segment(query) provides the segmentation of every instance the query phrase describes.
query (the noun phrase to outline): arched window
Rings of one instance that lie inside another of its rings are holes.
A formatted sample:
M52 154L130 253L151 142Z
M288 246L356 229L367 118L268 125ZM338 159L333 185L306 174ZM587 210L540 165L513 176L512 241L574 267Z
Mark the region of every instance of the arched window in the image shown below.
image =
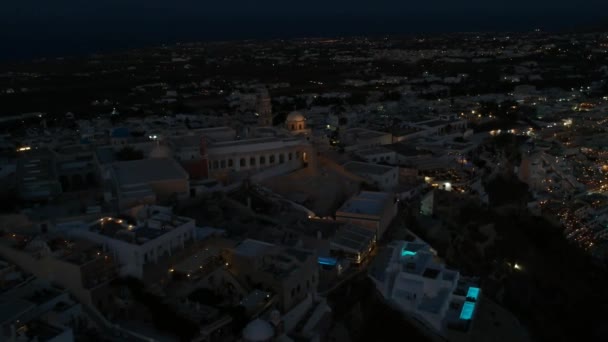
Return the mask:
M301 124L300 123L298 129L301 130L303 129L303 125Z
M295 126L293 123L291 126L291 130L295 130Z

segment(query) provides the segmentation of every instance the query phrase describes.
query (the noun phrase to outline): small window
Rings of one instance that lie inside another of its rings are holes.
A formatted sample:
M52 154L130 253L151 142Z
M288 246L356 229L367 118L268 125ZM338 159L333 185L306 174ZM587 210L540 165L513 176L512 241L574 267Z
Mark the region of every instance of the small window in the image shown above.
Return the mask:
M288 155L288 159L290 162L293 158L293 155L291 151Z
M213 161L213 169L217 169L219 168L219 164L218 161Z
M270 155L269 158L269 164L274 164L275 162L275 157L274 155Z
M256 164L256 159L255 157L251 157L250 160L250 166L255 166Z
M226 162L225 160L221 160L220 165L221 169L227 168L226 167Z
M260 165L265 165L266 161L266 160L265 156L261 156L260 159Z
M241 158L240 161L240 167L246 167L246 160L245 158Z
M228 166L229 168L233 167L233 161L234 160L230 159L228 161Z
M285 162L285 158L284 154L280 154L279 157L279 163L283 164Z

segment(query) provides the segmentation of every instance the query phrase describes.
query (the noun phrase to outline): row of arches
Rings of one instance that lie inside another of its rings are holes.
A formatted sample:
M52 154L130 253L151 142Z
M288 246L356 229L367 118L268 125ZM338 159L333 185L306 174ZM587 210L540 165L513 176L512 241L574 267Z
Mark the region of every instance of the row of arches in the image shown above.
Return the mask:
M302 153L299 151L292 152L266 155L259 155L246 157L242 157L234 159L231 158L227 159L213 160L210 164L210 169L214 170L231 169L237 169L258 168L268 166L266 165L282 164L296 160L300 160Z

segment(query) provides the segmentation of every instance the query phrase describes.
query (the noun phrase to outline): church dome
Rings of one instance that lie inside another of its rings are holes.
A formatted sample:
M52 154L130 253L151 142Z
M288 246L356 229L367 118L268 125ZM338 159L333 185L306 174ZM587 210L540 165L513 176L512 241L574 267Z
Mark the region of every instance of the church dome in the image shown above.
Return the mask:
M273 338L274 334L274 330L271 324L263 320L259 319L255 319L246 326L243 331L243 340L250 342L258 342L267 341Z
M305 119L304 115L302 113L295 111L288 114L286 120L287 122L300 121L304 121Z

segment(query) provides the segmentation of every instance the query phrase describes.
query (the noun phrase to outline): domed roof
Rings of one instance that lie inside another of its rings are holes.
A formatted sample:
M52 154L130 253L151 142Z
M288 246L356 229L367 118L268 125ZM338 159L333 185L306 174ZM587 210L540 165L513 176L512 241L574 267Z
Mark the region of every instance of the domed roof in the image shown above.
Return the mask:
M266 321L259 319L255 319L246 326L243 331L243 338L247 341L255 342L262 341L266 341L270 339L274 336L274 330L270 323Z
M295 111L288 114L286 120L287 122L294 121L304 121L305 119L304 115L302 113Z

